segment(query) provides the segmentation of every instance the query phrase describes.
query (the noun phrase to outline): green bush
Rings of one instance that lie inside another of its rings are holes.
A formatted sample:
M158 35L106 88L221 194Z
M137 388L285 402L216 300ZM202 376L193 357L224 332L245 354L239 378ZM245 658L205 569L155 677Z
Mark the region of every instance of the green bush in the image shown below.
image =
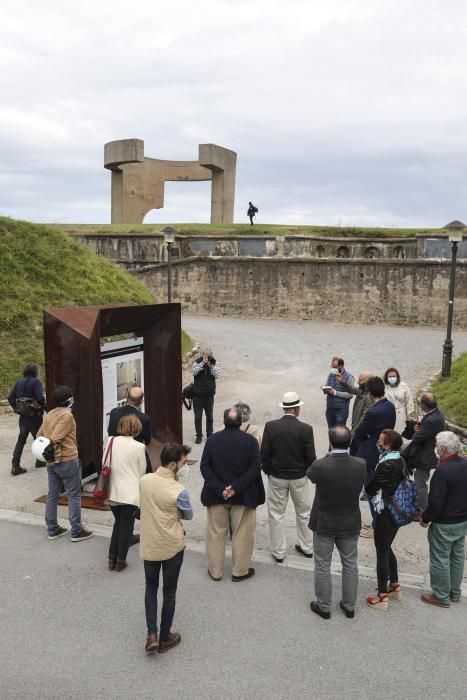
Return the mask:
M447 418L451 420L455 423L462 426L467 426L467 353L464 353L452 363L451 374L450 378L443 382L438 378L433 385L433 390L437 396L440 408Z
M56 227L51 227L0 217L0 396L4 396L28 362L37 362L43 366L42 310L47 307L80 306L133 302L140 304L154 303L154 298L149 290L123 269L99 256ZM191 340L184 334L182 340L182 349L185 353L191 347Z

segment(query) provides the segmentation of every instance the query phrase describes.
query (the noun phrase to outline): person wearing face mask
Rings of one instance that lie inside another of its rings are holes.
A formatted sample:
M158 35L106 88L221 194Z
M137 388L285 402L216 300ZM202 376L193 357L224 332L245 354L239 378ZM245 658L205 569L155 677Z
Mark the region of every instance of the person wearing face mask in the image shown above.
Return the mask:
M401 381L400 374L396 368L390 367L385 373L383 378L385 383L385 397L395 406L396 412L396 421L395 430L401 433L405 430L407 421L414 418L414 404L410 388L405 382Z
M56 405L45 417L37 435L50 439L54 452L54 462L48 464L48 492L45 511L45 518L48 534L48 539L53 540L66 534L68 529L59 526L57 519L57 503L63 488L66 492L68 500L68 512L71 529L71 542L78 542L88 539L93 536L93 532L85 529L81 521L81 474L76 435L76 423L71 411L74 401L72 389L68 386L63 385L57 387L53 393L53 400Z
M375 609L388 610L389 598L401 599L401 589L398 579L398 573L397 560L392 548L392 544L397 534L399 528L394 522L387 507L387 502L393 495L403 478L405 471L405 463L399 453L403 443L400 435L396 430L384 429L379 436L377 444L380 455L372 480L366 485L366 493L371 498L374 515L374 540L376 552L377 564L378 595L367 597L367 604Z
M326 381L326 385L321 388L326 397L326 417L328 428L334 427L336 425L344 425L345 427L348 418L350 401L353 397L347 387L354 387L354 378L344 367L344 360L334 356L331 361L331 369ZM348 389L344 388L343 381Z
M438 408L436 396L430 392L425 392L420 399L420 405L422 416L420 423L415 426L415 431L411 443L403 449L403 455L412 471L415 470L415 480L417 491L418 507L420 511L425 511L428 501L428 482L430 478L430 471L436 467L437 459L434 450L436 442L436 435L445 429L445 418Z
M436 437L435 453L439 461L431 481L427 509L421 514L420 523L425 528L430 523L428 534L430 557L430 580L432 592L422 594L421 598L425 603L444 608L449 607L450 603L459 603L462 596L462 585L465 562L465 538L467 534L467 459L460 454L461 445L457 436L452 431L441 431Z
M140 555L143 560L146 581L145 604L147 631L145 651L164 653L180 643L181 634L171 631L175 610L177 586L184 555L185 543L185 532L180 519L191 520L194 516L188 492L178 478L187 473L187 458L191 447L175 443L164 445L160 457L161 466L154 473L143 476L140 481L140 506L141 510L140 531ZM163 600L159 635L157 617L157 596L161 569L163 578Z
M145 445L135 439L141 433L142 427L141 420L135 415L129 414L121 418L117 427L117 436L109 438L104 454L109 453L108 459L111 469L108 504L114 516L114 522L108 556L108 570L122 572L127 566L126 556L131 543L133 530L135 509L139 507L139 480L146 472Z

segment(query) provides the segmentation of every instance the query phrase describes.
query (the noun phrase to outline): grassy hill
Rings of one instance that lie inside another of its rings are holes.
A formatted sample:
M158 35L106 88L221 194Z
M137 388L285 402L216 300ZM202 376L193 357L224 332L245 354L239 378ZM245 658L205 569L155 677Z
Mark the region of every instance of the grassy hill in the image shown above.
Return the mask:
M226 224L222 225L200 224L171 224L179 233L187 235L243 235L247 236L270 235L276 236L287 235L304 235L338 237L350 238L354 237L399 238L414 237L420 234L441 234L447 232L440 229L421 228L413 229L381 228L377 227L369 228L341 226L303 226L264 224L256 224L252 227L248 224ZM160 235L162 229L166 224L157 224L52 224L51 228L58 229L71 234L83 236L101 234L143 235L147 236Z
M56 227L42 226L0 216L0 397L4 397L26 363L37 362L43 366L42 309L49 306L91 305L134 302L140 304L154 303L154 298L147 288L122 269L92 252ZM191 340L184 334L182 348L185 353L191 346Z
M452 363L451 376L448 380L441 382L438 378L433 385L433 389L438 399L441 409L448 419L461 426L467 426L467 353L464 353Z

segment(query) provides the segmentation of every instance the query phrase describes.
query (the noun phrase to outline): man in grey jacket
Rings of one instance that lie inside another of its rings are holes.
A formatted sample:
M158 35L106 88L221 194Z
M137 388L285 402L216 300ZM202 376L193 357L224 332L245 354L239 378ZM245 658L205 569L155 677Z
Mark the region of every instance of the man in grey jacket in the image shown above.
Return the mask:
M316 494L311 513L309 526L313 533L313 546L315 559L314 578L316 600L311 602L310 607L312 611L324 619L329 619L332 597L332 588L330 568L334 546L338 549L342 564L342 595L340 606L347 618L353 618L358 586L358 555L357 546L361 525L361 515L359 505L359 496L363 486L366 474L366 464L364 460L347 454L351 439L350 431L345 426L336 426L329 429L329 439L331 450L324 458L314 461L307 471L307 476L316 486Z
M345 391L355 396L352 412L351 427L351 437L354 438L356 429L363 419L368 410L374 406L373 397L368 393L367 384L368 380L375 375L369 370L362 370L358 377L358 383L356 387L345 382L340 374L336 375L336 380L340 382ZM352 447L351 452L352 455Z

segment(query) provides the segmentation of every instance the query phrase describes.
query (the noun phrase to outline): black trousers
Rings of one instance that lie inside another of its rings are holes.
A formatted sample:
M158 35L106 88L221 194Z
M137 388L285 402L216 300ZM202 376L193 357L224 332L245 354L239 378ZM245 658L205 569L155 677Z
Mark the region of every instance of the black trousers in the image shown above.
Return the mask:
M20 466L20 462L24 447L29 434L35 439L43 420L42 413L36 417L19 416L19 435L13 454L12 463Z
M167 560L161 561L144 561L145 577L146 581L145 598L145 609L148 635L153 634L157 635L157 598L159 583L160 571L162 567L163 583L163 603L162 608L159 640L163 642L168 641L175 611L177 585L184 555L184 549L173 557Z
M109 559L113 559L122 562L126 561L127 554L129 549L134 525L135 513L136 509L134 505L125 504L123 505L111 505L110 507L115 519L112 532L109 549Z
M213 431L213 416L214 396L194 396L193 401L193 405L195 428L196 436L201 438L203 434L202 427L202 421L203 411L205 412L206 418L206 434L209 438Z
M392 549L392 544L399 529L393 522L388 510L386 508L380 513L375 515L374 526L374 541L376 550L377 562L378 593L386 593L388 581L392 583L398 582L398 571L397 560Z

